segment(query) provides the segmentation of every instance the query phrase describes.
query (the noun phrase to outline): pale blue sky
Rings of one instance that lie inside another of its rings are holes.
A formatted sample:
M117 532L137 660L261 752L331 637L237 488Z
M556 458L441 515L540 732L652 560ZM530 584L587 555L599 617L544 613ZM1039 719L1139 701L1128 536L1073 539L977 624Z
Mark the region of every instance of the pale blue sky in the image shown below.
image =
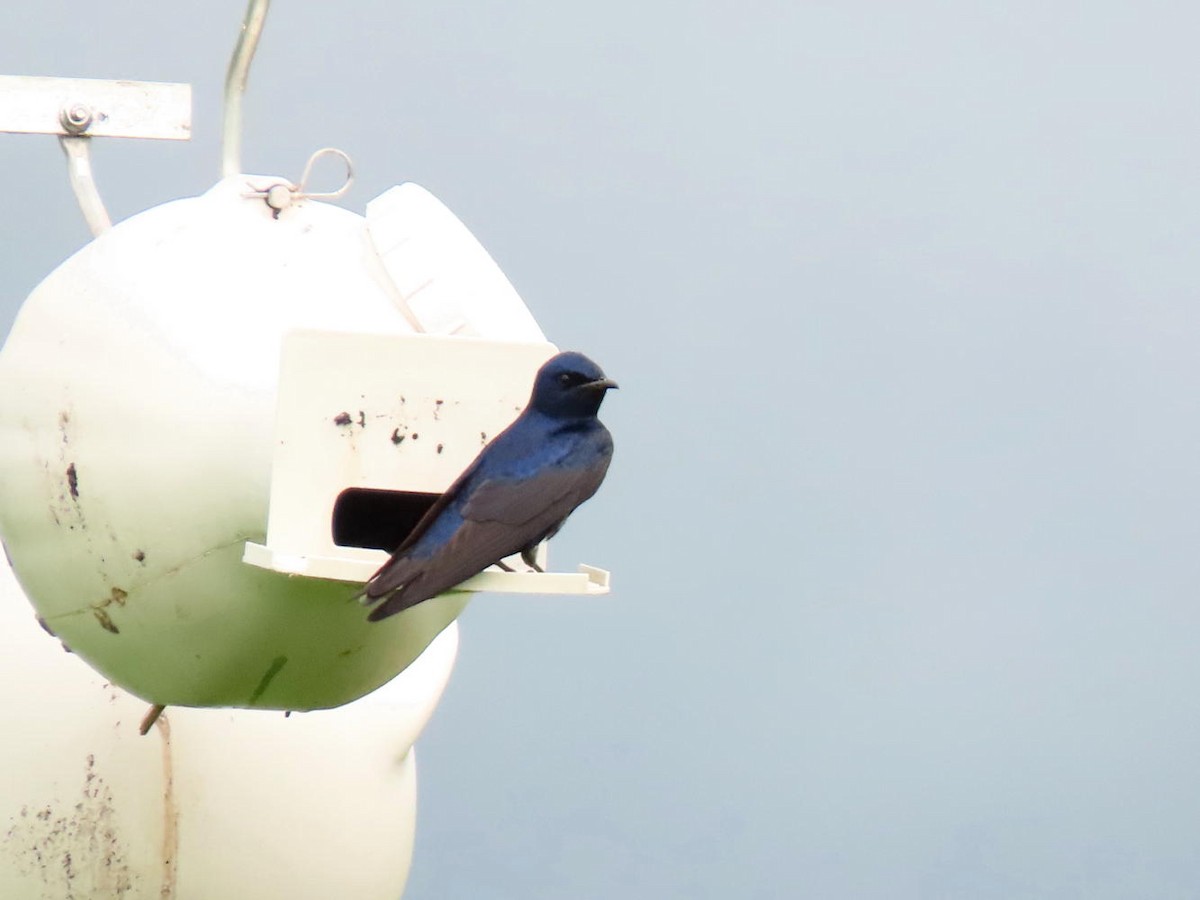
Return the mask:
M479 2L323 4L276 0L247 95L246 167L296 177L311 151L332 144L354 156L360 180L344 204L355 210L397 181L421 182L460 215L499 262L554 342L590 353L623 385L603 410L618 447L608 484L555 541L555 560L611 567L617 589L609 599L482 597L464 615L460 666L419 748L421 807L410 898L1056 898L1195 897L1200 882L1194 827L1200 803L1200 520L1200 348L1198 12L1185 3L630 3ZM195 140L188 146L121 141L96 148L98 182L116 217L207 188L216 179L220 82L243 7L240 0L166 4L21 3L0 7L5 72L188 81L196 87ZM86 238L53 139L0 136L0 314L6 326L27 291Z

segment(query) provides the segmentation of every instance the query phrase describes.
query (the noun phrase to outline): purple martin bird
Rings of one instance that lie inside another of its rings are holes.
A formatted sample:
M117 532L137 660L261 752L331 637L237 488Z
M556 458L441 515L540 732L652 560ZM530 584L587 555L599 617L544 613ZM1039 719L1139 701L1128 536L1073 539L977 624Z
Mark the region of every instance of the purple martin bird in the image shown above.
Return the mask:
M494 438L428 511L390 558L367 582L360 595L365 605L377 604L367 618L378 621L446 591L492 565L519 551L527 564L541 572L533 557L538 543L556 534L572 511L597 491L608 469L613 449L612 436L596 416L607 391L617 387L591 359L577 352L563 352L548 360L537 373L529 404L509 427Z

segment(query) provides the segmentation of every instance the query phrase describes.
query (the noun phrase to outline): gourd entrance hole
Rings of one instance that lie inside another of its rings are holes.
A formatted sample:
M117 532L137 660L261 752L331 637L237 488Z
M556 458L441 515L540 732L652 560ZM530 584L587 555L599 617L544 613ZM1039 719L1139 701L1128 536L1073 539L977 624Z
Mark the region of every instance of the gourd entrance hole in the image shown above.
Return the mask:
M398 547L441 495L435 493L409 492L359 488L349 488L341 492L336 499L332 515L332 540L337 546L384 550L390 553Z

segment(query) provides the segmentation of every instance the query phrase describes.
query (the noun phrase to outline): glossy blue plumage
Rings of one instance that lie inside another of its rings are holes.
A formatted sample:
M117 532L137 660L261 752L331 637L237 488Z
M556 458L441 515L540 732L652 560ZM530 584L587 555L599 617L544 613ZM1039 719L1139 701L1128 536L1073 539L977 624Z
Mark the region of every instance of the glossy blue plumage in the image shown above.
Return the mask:
M365 604L379 604L369 613L372 620L385 618L445 591L518 551L532 565L534 547L557 532L571 511L594 494L605 476L613 450L611 435L596 416L607 390L617 387L595 363L580 353L568 352L555 355L538 372L528 406L509 427L489 443L427 513L387 563L369 580L362 592Z

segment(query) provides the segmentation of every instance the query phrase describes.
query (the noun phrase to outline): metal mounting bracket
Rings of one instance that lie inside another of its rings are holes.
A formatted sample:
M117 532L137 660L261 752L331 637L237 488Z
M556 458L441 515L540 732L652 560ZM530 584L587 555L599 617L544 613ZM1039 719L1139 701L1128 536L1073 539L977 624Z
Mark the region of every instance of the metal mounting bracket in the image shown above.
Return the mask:
M68 177L85 219L94 236L102 233L111 223L95 184L90 161L90 138L99 137L188 140L191 132L191 86L186 84L25 76L0 76L0 132L58 135L68 161Z

